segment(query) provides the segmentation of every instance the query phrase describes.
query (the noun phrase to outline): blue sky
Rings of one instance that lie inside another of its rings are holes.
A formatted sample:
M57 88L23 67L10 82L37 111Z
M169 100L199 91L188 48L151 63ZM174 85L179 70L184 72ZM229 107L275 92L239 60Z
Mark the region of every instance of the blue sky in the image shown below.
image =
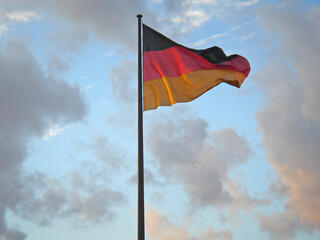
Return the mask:
M210 0L140 0L136 1L86 0L0 0L0 240L85 239L136 239L136 226L137 116L137 13L143 14L142 21L175 41L190 47L200 49L218 45L228 54L240 54L249 60L252 70L240 89L222 84L193 101L144 112L146 240L241 240L245 239L316 240L320 238L320 112L319 108L320 24L320 6L318 1Z

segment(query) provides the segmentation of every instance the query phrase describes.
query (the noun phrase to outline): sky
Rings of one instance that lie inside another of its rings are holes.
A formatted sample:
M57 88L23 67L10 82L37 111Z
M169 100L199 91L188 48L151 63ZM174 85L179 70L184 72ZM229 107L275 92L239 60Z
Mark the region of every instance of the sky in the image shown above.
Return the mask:
M269 240L320 240L320 96L317 89L320 89L320 3L316 0L138 0L134 1L124 0L0 0L0 240L69 240L136 239L137 197L137 14L143 14L142 22L179 43L192 48L203 49L216 45L222 48L227 55L238 54L248 58L252 70L240 89L223 83L190 103L181 103L144 112L145 198L146 240L245 240L250 239Z

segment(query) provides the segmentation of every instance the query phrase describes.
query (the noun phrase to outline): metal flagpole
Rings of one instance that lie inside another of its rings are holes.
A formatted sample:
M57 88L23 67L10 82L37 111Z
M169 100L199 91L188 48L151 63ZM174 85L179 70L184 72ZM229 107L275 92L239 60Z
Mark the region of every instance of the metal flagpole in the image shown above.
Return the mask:
M143 109L142 86L142 51L141 47L142 45L141 26L141 22L142 14L137 14L138 22L138 195L137 202L138 200L137 227L137 240L145 240L145 226L144 205L144 177L143 154Z

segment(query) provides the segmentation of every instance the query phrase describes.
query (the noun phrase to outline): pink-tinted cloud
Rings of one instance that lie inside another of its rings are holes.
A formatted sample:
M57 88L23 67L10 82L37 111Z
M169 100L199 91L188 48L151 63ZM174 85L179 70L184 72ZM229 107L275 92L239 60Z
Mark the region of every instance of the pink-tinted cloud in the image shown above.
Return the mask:
M320 38L320 6L314 6L308 10L298 9L298 2L289 2L278 7L266 7L261 10L259 18L263 27L270 32L279 36L281 43L279 47L270 57L268 65L255 76L262 91L268 98L266 105L256 114L265 147L268 161L273 165L286 187L285 191L289 198L288 203L283 213L274 214L260 219L262 228L280 239L283 234L289 237L293 237L299 228L310 231L320 230L320 163L319 159L320 153L320 110L319 106L320 96L318 92L320 71L320 50L319 46ZM283 221L283 225L270 224Z
M188 226L180 226L171 222L168 217L156 211L151 208L148 208L146 218L146 232L148 236L151 240L177 240L175 239L184 240L209 240L213 239L218 240L232 240L233 238L232 233L227 230L219 230L215 231L213 227L208 227L206 231L201 231L196 237L188 231Z

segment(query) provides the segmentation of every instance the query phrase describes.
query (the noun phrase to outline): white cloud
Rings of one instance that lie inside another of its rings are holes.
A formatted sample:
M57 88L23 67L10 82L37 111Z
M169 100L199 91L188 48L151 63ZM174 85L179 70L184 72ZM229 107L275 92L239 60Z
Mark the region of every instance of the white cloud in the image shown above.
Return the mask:
M86 91L94 87L96 85L89 85L81 89L81 91Z
M229 35L231 31L234 31L244 27L245 26L254 22L259 18L255 18L251 20L235 26L229 29L224 33L215 34L211 36L198 41L193 44L193 45L197 47L197 46L201 46L214 39ZM255 36L258 33L250 33L242 38L243 41L245 41Z
M13 11L5 14L5 17L8 19L12 21L19 22L24 22L26 23L33 20L39 20L42 18L36 12L32 11Z
M52 125L48 128L46 132L42 137L44 140L49 140L54 136L62 134L64 131L72 127L73 126L60 127L60 125L58 124L54 124Z
M256 33L251 33L247 35L246 35L241 39L244 41L245 41L254 37L255 35L256 37Z
M183 16L173 18L172 21L175 23L187 22L193 26L195 27L199 27L202 23L210 19L206 14L204 11L200 10L189 9L183 13ZM194 19L195 20L190 20L190 19Z
M219 33L221 34L216 34L209 37L201 40L194 43L193 45L197 47L200 46L201 46L214 39L220 38L221 37L226 36L229 34L227 33Z
M108 57L112 56L115 56L117 52L115 51L110 51L106 53L105 52L104 56Z
M254 19L248 21L237 25L229 29L229 31L232 31L237 30L245 26L254 22L258 20L258 18L254 18Z
M246 1L237 1L233 4L236 6L240 8L248 7L258 3L260 0L250 0Z
M170 21L176 24L175 28L177 32L185 33L193 30L201 26L206 22L213 19L223 19L228 18L232 16L233 21L235 20L235 16L241 16L241 11L254 5L260 1L258 0L252 0L246 1L240 0L236 1L214 0L203 0L199 1L195 0L178 0L176 1L163 1L163 4L166 10L165 17L162 19L165 21Z

